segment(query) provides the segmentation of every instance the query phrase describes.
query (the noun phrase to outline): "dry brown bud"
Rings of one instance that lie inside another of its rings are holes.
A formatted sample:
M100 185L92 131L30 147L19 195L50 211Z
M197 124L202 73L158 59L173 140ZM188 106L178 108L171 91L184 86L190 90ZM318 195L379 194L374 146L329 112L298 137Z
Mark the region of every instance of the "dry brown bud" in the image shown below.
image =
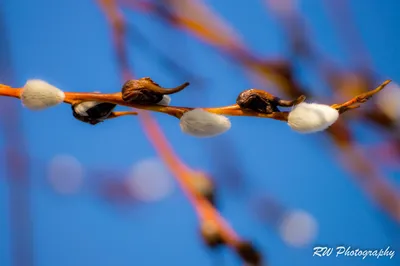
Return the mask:
M241 92L237 98L236 102L241 108L250 110L262 113L270 114L274 112L280 112L278 106L286 107L290 107L295 105L305 100L305 96L301 96L295 100L291 101L283 100L277 97L276 97L265 91L257 89L249 89Z
M138 104L156 104L163 100L163 95L166 95L176 93L182 90L190 84L187 82L177 87L173 88L165 88L161 87L151 79L149 77L145 77L137 80L129 80L123 85L122 90L122 98L125 102L129 103Z

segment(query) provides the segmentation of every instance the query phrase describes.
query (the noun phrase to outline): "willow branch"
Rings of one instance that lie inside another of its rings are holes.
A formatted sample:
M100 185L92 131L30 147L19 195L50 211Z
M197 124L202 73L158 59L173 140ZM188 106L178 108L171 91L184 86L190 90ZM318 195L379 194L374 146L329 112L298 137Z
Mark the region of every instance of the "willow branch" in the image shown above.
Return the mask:
M64 102L68 104L72 104L79 101L93 101L114 103L118 105L167 114L179 118L186 112L197 108L189 107L174 106L152 105L143 105L128 103L123 100L121 92L109 94L95 93L65 92L65 98ZM233 105L209 108L201 108L211 113L228 116L241 116L267 118L283 121L287 121L289 112L286 111L282 112L264 113L243 109L236 104ZM383 89L392 80L387 80L375 89L361 94L344 103L331 105L331 107L337 109L341 114L349 110L357 108L363 103L364 103L374 95ZM23 88L13 88L9 86L0 84L0 96L7 96L9 97L20 98ZM128 116L128 113L123 114Z

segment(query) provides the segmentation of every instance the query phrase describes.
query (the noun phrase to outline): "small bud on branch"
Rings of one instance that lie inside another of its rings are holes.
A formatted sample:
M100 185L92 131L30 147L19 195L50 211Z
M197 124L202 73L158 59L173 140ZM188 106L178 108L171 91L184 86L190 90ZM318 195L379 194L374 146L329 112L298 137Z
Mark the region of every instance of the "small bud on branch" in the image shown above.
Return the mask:
M117 105L112 103L105 103L94 101L86 101L82 102L78 102L71 105L74 117L82 122L92 124L90 125L95 125L102 122L110 116Z
M72 105L73 115L75 118L83 122L95 125L99 123L104 121L106 119L111 115L112 111L116 106L115 104L109 103L101 103L93 101L88 101L90 102L83 102L78 104Z
M151 79L149 77L145 77L137 80L130 80L125 83L122 88L122 98L125 102L129 103L138 104L156 104L163 100L164 95L172 94L181 91L190 84L187 82L175 88L168 89L161 87Z
M298 104L304 101L306 98L303 94L295 100L291 101L281 100L280 98L276 97L265 91L257 89L249 89L251 90L246 90L239 94L237 98L236 103L243 109L248 109L252 111L268 114L275 112L280 112L278 106L286 107L290 107Z

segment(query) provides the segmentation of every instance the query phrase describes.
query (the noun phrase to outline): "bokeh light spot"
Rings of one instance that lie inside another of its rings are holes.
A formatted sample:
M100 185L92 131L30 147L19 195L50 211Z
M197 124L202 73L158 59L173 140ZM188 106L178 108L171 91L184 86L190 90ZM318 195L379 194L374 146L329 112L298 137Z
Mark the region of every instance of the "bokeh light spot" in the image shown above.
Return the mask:
M73 194L78 192L82 185L83 181L83 173L84 171L82 165L74 156L68 155L56 155L50 162L48 166L48 179L51 185L55 191L61 194Z
M307 212L302 210L295 210L287 213L284 217L281 223L279 228L280 234L284 242L288 245L296 247L302 247L310 244L315 238L317 234L318 228L317 222L313 216Z
M140 161L133 165L132 169L127 180L127 184L132 195L138 199L144 201L157 201L162 199L172 193L174 185L173 181L168 171L163 163L159 159L155 158L151 158Z

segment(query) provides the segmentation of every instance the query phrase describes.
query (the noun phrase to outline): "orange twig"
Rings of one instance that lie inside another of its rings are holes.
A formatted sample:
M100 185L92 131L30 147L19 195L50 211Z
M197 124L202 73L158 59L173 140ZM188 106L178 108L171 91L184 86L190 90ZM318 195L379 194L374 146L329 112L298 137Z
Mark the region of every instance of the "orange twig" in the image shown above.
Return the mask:
M109 119L116 118L129 115L138 115L138 113L137 112L129 111L123 111L119 112L113 112L106 118Z
M94 101L114 103L114 104L163 113L179 118L186 112L196 108L191 107L168 106L156 105L143 105L127 103L122 98L121 93L106 94L98 93L89 93L65 92L65 98L64 102L71 104L78 101ZM210 108L201 108L212 113L229 116L243 116L267 118L284 121L287 121L287 119L289 112L276 112L269 114L241 109L237 104L227 106ZM380 85L380 86L373 90L366 93L363 93L344 103L340 104L333 104L332 107L336 109L341 113L359 107L359 103L364 103L375 94L382 90L391 80L387 80ZM22 88L12 88L8 86L0 84L0 96L6 96L19 98L22 92Z
M365 102L369 99L375 94L382 90L387 85L392 81L388 80L384 82L379 86L375 89L367 92L365 92L342 104L338 104L332 105L332 107L337 109L341 113L342 113L348 110L353 109L360 107L360 104Z

